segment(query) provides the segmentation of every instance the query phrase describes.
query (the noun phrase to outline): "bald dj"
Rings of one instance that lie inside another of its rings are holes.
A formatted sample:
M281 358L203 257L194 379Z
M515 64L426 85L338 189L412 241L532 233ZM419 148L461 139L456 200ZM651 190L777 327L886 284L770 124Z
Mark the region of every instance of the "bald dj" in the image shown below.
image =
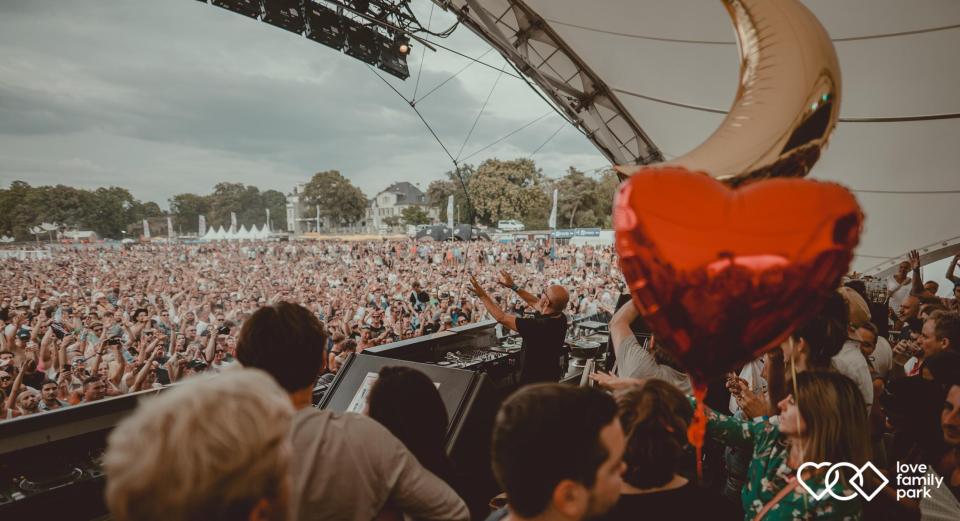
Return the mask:
M550 285L539 298L517 286L509 274L501 271L499 284L512 290L531 307L535 309L535 314L531 319L505 313L492 299L480 285L475 277L471 277L474 291L494 319L505 326L519 333L523 340L522 348L524 355L519 384L523 385L538 382L558 382L562 376L561 359L564 352L564 344L567 327L567 319L563 312L568 303L569 295L566 289L558 285Z

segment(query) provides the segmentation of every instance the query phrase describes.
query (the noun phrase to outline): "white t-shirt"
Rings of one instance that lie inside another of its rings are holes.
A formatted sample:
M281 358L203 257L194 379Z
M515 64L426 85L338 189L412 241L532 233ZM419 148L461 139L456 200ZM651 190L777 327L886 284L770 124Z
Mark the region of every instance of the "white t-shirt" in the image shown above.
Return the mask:
M877 337L876 346L874 352L870 355L873 361L874 367L880 377L885 379L889 373L893 366L893 355L891 346L888 340L884 337Z
M840 373L848 377L857 385L864 397L868 411L873 403L873 386L867 361L860 349L858 341L848 340L843 346L840 352L832 358L832 366Z
M905 284L901 285L892 275L887 280L887 289L889 297L889 306L895 313L899 312L903 302L910 294L912 286L909 278L905 280Z

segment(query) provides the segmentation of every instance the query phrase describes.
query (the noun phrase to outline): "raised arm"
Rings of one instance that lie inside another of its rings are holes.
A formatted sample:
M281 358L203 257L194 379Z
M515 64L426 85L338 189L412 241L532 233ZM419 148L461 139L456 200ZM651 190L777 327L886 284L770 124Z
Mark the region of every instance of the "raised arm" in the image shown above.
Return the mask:
M609 330L616 357L621 358L621 352L624 340L634 336L630 326L633 321L639 317L639 313L631 299L624 304L613 316L609 323Z
M475 293L480 301L495 320L514 331L518 331L518 327L516 321L517 317L511 314L507 314L499 307L479 284L474 276L471 276L471 282Z
M960 252L954 256L947 270L946 274L946 278L955 284L960 284L960 277L955 276L955 269L957 265L960 260Z
M924 289L921 271L920 270L920 256L917 250L912 250L908 255L908 257L912 271L912 279L911 294L919 296L924 293Z
M534 306L538 301L537 297L516 285L510 274L505 271L501 271L498 283L504 287L513 290L528 306Z

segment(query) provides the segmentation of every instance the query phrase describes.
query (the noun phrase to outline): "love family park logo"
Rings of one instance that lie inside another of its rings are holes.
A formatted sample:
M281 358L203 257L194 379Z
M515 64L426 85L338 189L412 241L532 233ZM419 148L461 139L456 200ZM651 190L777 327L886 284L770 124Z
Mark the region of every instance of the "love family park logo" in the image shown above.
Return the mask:
M839 501L847 501L860 497L868 501L874 499L891 481L870 461L860 467L848 462L833 463L829 462L806 462L797 469L796 480L816 501L828 495ZM941 486L944 478L937 475L928 465L897 462L895 479L893 484L896 488L896 500L929 498L932 490ZM827 466L822 488L816 487L803 478L804 471L817 471ZM845 483L854 491L850 493L835 486L840 484L843 469L852 472ZM867 477L875 478L869 481Z

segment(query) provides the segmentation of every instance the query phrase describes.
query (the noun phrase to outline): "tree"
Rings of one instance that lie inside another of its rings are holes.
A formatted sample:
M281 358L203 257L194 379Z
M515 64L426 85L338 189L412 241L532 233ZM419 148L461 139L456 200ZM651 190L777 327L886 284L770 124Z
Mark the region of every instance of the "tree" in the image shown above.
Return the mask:
M272 230L287 230L286 217L286 197L283 193L276 190L267 190L261 193L264 211L264 215L266 209L270 209L270 218L272 222Z
M558 202L558 221L561 217L568 228L597 226L599 224L594 211L598 203L598 182L573 167L569 167L565 176L556 183L556 187L559 191Z
M211 218L210 211L210 202L208 197L190 193L183 193L174 196L168 200L170 211L175 217L175 226L187 232L199 231L199 216L204 215L207 219Z
M400 225L401 221L401 216L388 216L383 219L383 223L388 226L393 227Z
M304 191L305 198L310 216L314 215L312 208L319 205L321 217L324 217L336 224L344 225L358 222L365 216L367 205L367 198L360 189L355 186L337 170L331 170L316 173L307 184Z
M468 203L469 199L463 189L464 184L468 186L475 173L474 166L467 164L458 166L457 170L453 170L445 172L446 180L436 180L430 183L426 193L429 205L439 209L439 220L447 222L447 204L449 195L454 195L455 214L459 216L462 222L473 223L473 216Z
M547 194L548 186L544 177L531 159L524 158L510 161L491 159L483 162L471 177L468 186L477 218L484 224L491 225L502 219L520 219L529 226L546 224L546 216L549 212L550 200Z
M162 211L156 203L150 202L144 203L134 198L127 189L116 187L104 187L93 190L84 190L62 185L33 187L22 181L12 182L9 189L0 189L0 232L13 234L16 239L27 240L31 238L30 229L43 222L58 224L70 228L94 230L100 237L119 238L126 225L144 218L162 215Z
M614 170L607 170L601 173L600 178L596 186L596 198L597 202L595 212L600 226L606 228L612 227L612 217L613 201L621 183L620 179Z
M401 215L403 223L409 225L414 225L429 224L430 220L429 216L422 206L412 205L402 209Z

